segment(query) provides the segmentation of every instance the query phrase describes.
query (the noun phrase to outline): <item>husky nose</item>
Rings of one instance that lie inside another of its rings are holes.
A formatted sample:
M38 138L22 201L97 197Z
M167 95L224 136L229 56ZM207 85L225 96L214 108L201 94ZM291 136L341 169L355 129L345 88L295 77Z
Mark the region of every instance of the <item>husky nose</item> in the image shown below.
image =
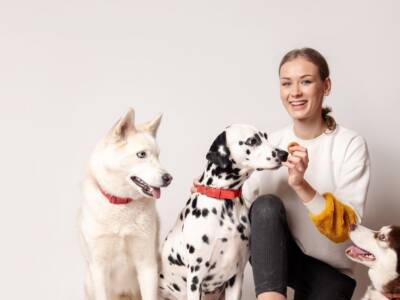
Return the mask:
M349 229L351 230L349 231L353 231L356 230L357 226L356 224L350 224Z
M282 162L286 162L288 157L288 152L284 151L285 150L276 149L277 155L280 161Z
M166 173L162 175L162 179L165 186L168 186L171 182L173 178L170 174Z

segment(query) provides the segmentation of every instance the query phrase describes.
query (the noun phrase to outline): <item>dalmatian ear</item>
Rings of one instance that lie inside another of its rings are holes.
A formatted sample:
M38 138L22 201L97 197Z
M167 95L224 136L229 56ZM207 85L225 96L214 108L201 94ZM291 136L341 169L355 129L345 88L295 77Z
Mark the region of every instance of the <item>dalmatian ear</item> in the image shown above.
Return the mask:
M222 133L216 138L211 146L209 151L206 156L206 159L216 165L223 169L227 168L230 163L230 151L228 147L227 146L226 137L226 133L225 131Z

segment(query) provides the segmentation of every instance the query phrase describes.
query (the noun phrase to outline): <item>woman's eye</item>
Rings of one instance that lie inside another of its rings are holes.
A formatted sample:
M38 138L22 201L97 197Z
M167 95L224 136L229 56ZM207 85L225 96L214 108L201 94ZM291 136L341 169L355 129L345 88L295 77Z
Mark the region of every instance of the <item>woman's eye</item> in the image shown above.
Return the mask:
M289 86L290 84L290 82L284 82L280 84L283 86Z
M311 83L311 81L309 80L306 80L302 81L303 86L304 85L307 85Z
M147 154L145 151L141 151L137 153L137 157L142 159L145 158L146 158Z

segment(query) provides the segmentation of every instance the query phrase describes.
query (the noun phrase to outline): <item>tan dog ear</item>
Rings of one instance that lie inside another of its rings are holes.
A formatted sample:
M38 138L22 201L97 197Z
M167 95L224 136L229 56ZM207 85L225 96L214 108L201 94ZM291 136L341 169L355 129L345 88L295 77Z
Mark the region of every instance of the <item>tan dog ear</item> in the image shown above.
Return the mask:
M124 139L129 131L135 130L134 120L135 116L135 113L133 108L129 108L127 112L114 126L111 131L112 132L112 136L118 139Z
M162 118L162 114L158 114L153 120L142 125L140 127L141 130L150 132L155 138L159 127Z

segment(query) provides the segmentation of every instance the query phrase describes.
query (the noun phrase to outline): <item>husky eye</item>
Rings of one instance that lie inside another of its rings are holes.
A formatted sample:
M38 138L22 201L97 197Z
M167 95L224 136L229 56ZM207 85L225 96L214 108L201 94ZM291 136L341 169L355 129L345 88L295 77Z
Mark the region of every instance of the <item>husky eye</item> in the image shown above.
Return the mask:
M383 234L378 234L378 240L383 241L387 241L387 237Z
M145 151L141 151L136 154L138 158L142 159L147 157L147 153Z

